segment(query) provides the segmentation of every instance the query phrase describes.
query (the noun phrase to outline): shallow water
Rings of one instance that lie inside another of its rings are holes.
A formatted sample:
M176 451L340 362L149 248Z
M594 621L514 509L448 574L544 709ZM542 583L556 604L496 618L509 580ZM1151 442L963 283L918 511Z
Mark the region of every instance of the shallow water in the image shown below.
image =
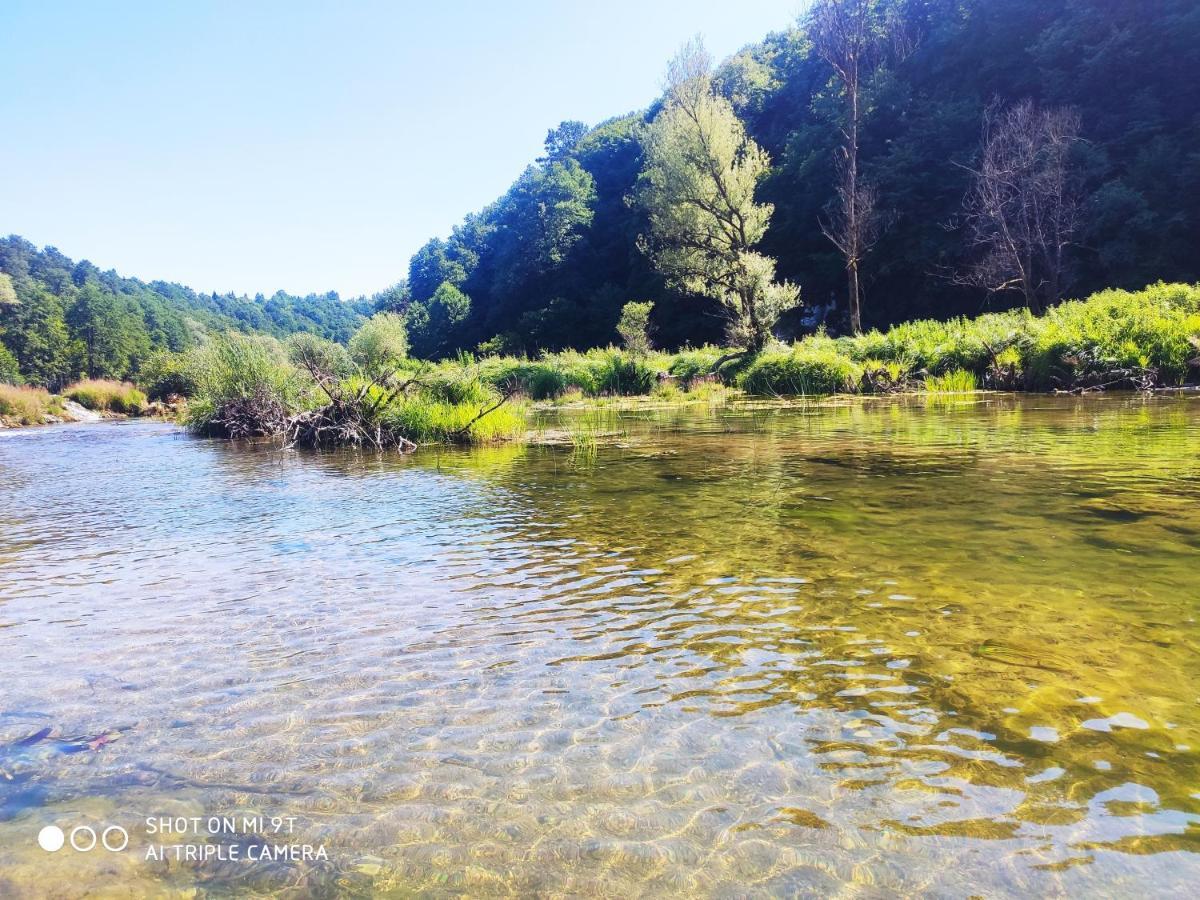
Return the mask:
M740 896L1181 896L1200 878L1200 398L989 398L965 402L889 400L769 407L748 404L588 415L611 438L596 449L502 448L381 457L236 448L151 424L103 424L0 432L0 896L152 894ZM128 849L44 852L35 839L45 825L126 828ZM240 860L146 860L147 849L174 843L240 848ZM327 859L247 861L248 847L286 844L321 847ZM286 829L211 826L207 816L296 817ZM146 818L203 816L184 836L149 835Z

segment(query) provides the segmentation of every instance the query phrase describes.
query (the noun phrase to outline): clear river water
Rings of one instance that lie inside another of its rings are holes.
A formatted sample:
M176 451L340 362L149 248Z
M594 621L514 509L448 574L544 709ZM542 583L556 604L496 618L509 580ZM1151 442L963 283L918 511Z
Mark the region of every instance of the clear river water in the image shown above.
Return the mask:
M1190 894L1200 872L1200 397L973 397L968 400L885 399L782 405L739 403L588 413L600 444L421 451L411 457L290 452L195 439L166 424L126 422L0 432L0 896L519 896L1170 897ZM61 827L69 843L51 853L37 839L46 826ZM545 413L547 434L581 413ZM117 845L86 849L91 833Z

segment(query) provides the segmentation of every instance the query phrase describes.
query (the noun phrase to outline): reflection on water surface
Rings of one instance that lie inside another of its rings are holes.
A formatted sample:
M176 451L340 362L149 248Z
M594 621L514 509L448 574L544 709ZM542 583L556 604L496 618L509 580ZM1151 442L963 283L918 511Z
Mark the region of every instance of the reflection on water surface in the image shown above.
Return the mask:
M423 452L413 459L242 450L145 423L40 429L0 434L0 895L81 894L89 883L141 892L342 893L681 895L1181 895L1200 878L1200 578L1200 399L1024 397L929 405L917 399L778 407L739 405L610 414L617 443L585 456L548 448ZM146 862L145 817L237 814L296 817L296 840L326 847L328 861ZM42 852L34 837L44 824L119 823L132 833L125 853Z

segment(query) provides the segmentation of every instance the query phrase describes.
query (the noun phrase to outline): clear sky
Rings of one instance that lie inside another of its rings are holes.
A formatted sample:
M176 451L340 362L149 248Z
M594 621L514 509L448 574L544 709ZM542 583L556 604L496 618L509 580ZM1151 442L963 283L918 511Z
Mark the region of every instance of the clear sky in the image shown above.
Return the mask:
M700 32L717 59L790 24L801 6L799 0L547 0L392 2L76 2L0 0L0 229L130 276L178 281L203 291L250 293L339 291L345 297L381 290L401 277L415 248L500 195L539 151L547 129L566 118L592 123L648 105L657 96L666 61L685 39Z

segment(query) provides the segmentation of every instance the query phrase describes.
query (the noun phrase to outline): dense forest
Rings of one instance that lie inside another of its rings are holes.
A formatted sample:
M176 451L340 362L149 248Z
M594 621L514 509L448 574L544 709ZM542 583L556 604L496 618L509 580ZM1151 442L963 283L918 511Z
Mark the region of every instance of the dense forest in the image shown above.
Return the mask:
M269 298L197 293L176 283L146 282L101 270L87 261L75 262L51 247L40 250L19 236L0 238L0 381L22 379L56 389L80 377L120 379L135 376L154 350L182 351L195 344L206 333L230 330L265 333L280 336L306 331L336 341L346 342L370 309L369 302L345 303L334 293L298 297L279 292Z
M777 330L786 338L822 317L833 331L849 327L845 253L825 233L840 214L848 87L829 57L829 33L818 21L823 10L862 15L857 131L858 191L871 195L875 232L860 262L863 325L880 327L915 317L943 318L1024 304L1022 295L973 278L982 254L968 196L982 161L986 113L1031 103L1078 119L1064 174L1077 216L1066 236L1057 295L1080 296L1108 286L1137 288L1157 279L1195 281L1200 273L1200 80L1177 74L1200 70L1200 4L1183 0L844 0L817 4L795 27L743 50L717 67L710 79L769 162L758 183L757 200L774 208L758 250L775 260L779 277L800 285L804 307L781 319ZM432 356L486 342L497 350L528 352L604 344L614 339L620 308L629 300L653 300L656 340L665 347L723 339L724 322L715 299L680 290L638 243L649 230L647 207L635 201L645 174L647 142L666 99L649 108L590 127L567 121L548 133L545 154L526 169L503 197L462 221L449 237L432 239L411 259L407 280L381 299L386 306L409 311L415 351Z
M198 294L179 285L124 278L13 237L0 241L0 374L55 386L80 376L128 377L155 348L180 350L210 331L310 332L342 343L374 309L403 313L413 354L432 359L463 351L515 354L603 346L615 340L621 309L631 301L652 301L651 334L661 348L724 342L755 348L773 335L788 338L824 325L832 334L1026 305L1037 313L1061 299L1109 287L1138 288L1152 281L1200 281L1200 79L1178 76L1200 70L1200 5L1192 0L818 0L795 25L711 67L700 46L691 43L673 63L662 98L649 107L593 126L568 121L548 131L544 154L526 168L503 196L418 249L401 281L373 298L344 303L335 294L249 298Z

